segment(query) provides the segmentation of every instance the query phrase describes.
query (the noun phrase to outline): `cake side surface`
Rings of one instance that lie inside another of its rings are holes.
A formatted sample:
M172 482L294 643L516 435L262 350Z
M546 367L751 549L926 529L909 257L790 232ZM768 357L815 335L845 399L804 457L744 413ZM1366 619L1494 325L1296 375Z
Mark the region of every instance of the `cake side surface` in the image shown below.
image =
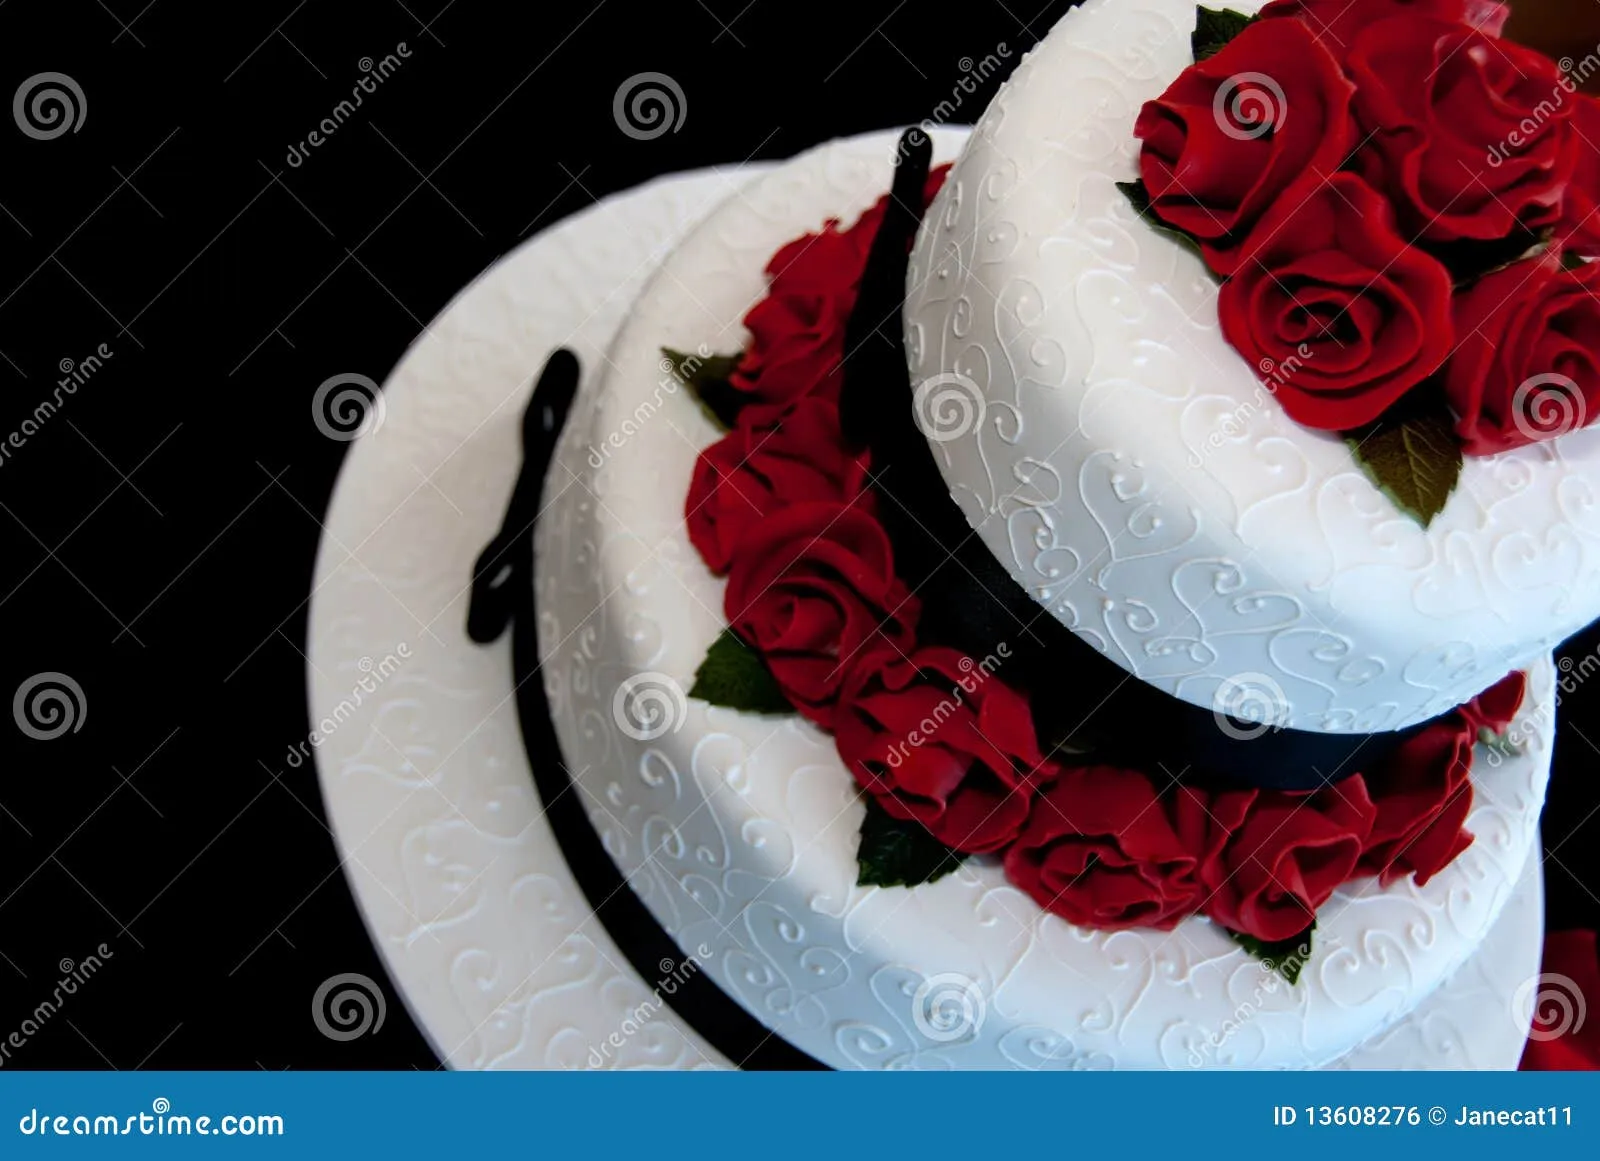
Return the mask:
M1211 923L1192 919L1171 932L1089 933L1043 913L991 863L976 860L939 882L912 890L856 887L856 837L864 808L829 736L796 720L737 713L685 697L697 667L723 626L722 585L698 559L683 530L683 500L696 454L718 434L661 365L660 347L733 351L744 341L739 318L762 295L765 262L782 244L836 216L849 222L889 187L894 137L883 135L825 147L788 164L729 200L673 255L645 293L612 350L610 374L565 434L537 535L542 673L568 765L606 847L660 922L727 992L788 1041L835 1067L1293 1066L1334 1060L1411 1009L1473 951L1512 889L1532 843L1549 758L1545 734L1534 730L1518 756L1478 767L1473 847L1425 887L1354 882L1327 904L1314 953L1296 988L1267 988L1263 970ZM1546 707L1554 690L1548 663L1535 670L1527 705ZM929 1003L955 1004L972 1016L954 1031L929 1017ZM665 716L646 719L627 712L636 699L651 698ZM938 154L953 156L959 134L938 134ZM1259 1010L1235 1032L1236 1013L1247 1001Z
M1296 425L1273 395L1299 368L1247 365L1221 334L1217 283L1196 254L1138 217L1118 184L1138 177L1134 119L1191 61L1192 0L1092 0L1068 14L1022 63L989 108L923 224L910 271L905 317L911 377L945 408L919 416L951 493L984 543L1039 604L1131 674L1193 704L1213 708L1242 684L1271 692L1278 724L1307 730L1362 733L1403 728L1450 710L1592 621L1600 567L1600 429L1578 429L1552 442L1466 462L1455 494L1427 528L1405 514L1369 480L1340 436ZM1253 14L1260 1L1230 5Z

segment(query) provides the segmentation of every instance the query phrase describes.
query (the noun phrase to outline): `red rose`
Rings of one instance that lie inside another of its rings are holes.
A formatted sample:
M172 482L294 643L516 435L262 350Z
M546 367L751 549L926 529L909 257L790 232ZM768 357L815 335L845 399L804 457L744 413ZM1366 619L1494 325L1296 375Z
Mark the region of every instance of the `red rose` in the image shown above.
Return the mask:
M1445 390L1458 417L1457 430L1469 455L1489 455L1556 437L1588 423L1600 401L1600 264L1584 264L1566 271L1554 253L1489 274L1457 298L1454 309L1455 329L1460 339L1445 376Z
M753 396L741 417L753 423L769 423L796 400L812 394L836 402L841 388L846 324L855 304L870 249L887 209L887 196L866 211L852 228L841 230L837 220L829 220L820 233L808 234L783 246L768 263L768 294L747 313L744 322L751 336L742 360L730 379L733 386ZM929 201L944 182L949 165L930 172L924 192Z
M714 573L725 573L742 538L765 517L784 505L801 502L867 503L865 453L852 456L845 450L836 405L814 397L803 399L774 424L760 428L741 424L699 455L685 506L689 538Z
M851 671L840 697L835 726L838 751L857 779L893 817L917 822L948 847L972 853L992 853L1014 840L1027 818L1035 787L1054 779L1060 769L1040 752L1027 700L958 650L925 646L906 657L896 648L872 649Z
M787 505L768 515L741 539L733 556L724 600L729 624L747 642L760 651L784 693L805 717L830 729L841 680L865 645L878 634L909 651L920 604L895 575L890 542L879 522L859 508L835 502L813 501Z
M1572 120L1576 158L1572 179L1567 189L1560 220L1556 228L1556 239L1559 245L1584 257L1600 257L1600 99L1580 94L1575 96Z
M1224 335L1252 367L1259 369L1291 418L1302 425L1325 430L1347 430L1372 421L1411 388L1433 373L1449 356L1452 344L1450 310L1451 276L1437 260L1406 244L1395 231L1388 203L1357 176L1343 172L1313 188L1301 202L1281 201L1257 226L1246 245L1236 273L1220 290L1219 312Z
M1470 777L1475 732L1459 714L1433 724L1406 741L1384 760L1378 769L1349 780L1371 786L1377 813L1357 870L1378 876L1384 888L1409 873L1420 887L1470 845L1473 836L1463 828L1473 799Z
M1526 674L1516 670L1459 708L1458 712L1464 719L1476 738L1485 730L1496 737L1504 733L1515 717L1523 702L1526 689Z
M1472 25L1491 35L1499 35L1509 16L1509 9L1503 4L1487 0L1273 0L1260 9L1260 18L1297 17L1307 25L1319 41L1342 58L1362 28L1394 15L1410 14Z
M1005 855L1006 876L1046 909L1080 926L1104 931L1140 927L1168 930L1198 909L1202 896L1197 871L1199 852L1185 845L1173 828L1150 780L1144 773L1107 767L1069 770L1036 800L1023 833Z
M1270 206L1283 200L1298 201L1307 196L1302 191L1325 180L1344 163L1357 138L1349 107L1353 89L1334 57L1298 22L1250 25L1213 57L1186 69L1159 99L1146 103L1135 124L1135 135L1144 142L1139 169L1157 216L1200 240L1208 265L1221 275L1233 272L1241 239Z
M1291 939L1311 925L1317 911L1354 872L1377 813L1361 779L1355 776L1317 792L1227 791L1209 795L1188 788L1176 798L1176 829L1191 843L1200 842L1208 852L1200 864L1200 879L1209 896L1202 907L1207 915L1227 928L1270 942Z
M1532 1011L1532 1031L1519 1067L1526 1071L1590 1071L1600 1069L1600 1019L1593 1018L1594 1011L1600 1010L1600 944L1595 931L1575 929L1548 933L1545 938L1540 976L1532 983L1537 989L1528 1001Z
M1414 16L1401 16L1369 25L1358 34L1346 64L1357 90L1353 105L1368 142L1358 159L1358 169L1396 203L1398 218L1407 231L1431 241L1506 238L1519 227L1537 228L1555 222L1576 162L1577 139L1571 130L1572 100L1554 63L1539 53L1460 24Z

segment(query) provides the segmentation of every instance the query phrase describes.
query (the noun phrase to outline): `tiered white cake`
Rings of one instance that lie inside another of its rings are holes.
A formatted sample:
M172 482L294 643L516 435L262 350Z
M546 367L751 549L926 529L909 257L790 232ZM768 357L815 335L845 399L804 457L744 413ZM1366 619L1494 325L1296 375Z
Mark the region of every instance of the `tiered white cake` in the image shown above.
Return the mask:
M1440 715L1553 648L1600 614L1600 426L1493 458L1469 458L1447 507L1425 528L1399 510L1364 476L1341 437L1290 421L1264 385L1293 369L1248 366L1225 340L1218 322L1218 286L1198 256L1138 219L1115 183L1136 177L1135 117L1191 60L1192 0L1093 0L1071 14L1024 60L992 104L927 217L913 259L905 318L914 380L944 379L945 413L923 416L951 492L995 557L1051 612L1141 680L1211 708L1223 683L1262 676L1279 725L1317 731L1390 731ZM962 389L982 401L982 423L947 396ZM1252 14L1263 0L1229 5Z
M722 588L687 542L682 509L695 456L718 435L663 363L660 348L736 350L772 252L832 217L851 221L890 186L894 134L825 146L744 187L667 259L616 341L600 391L580 396L549 477L536 546L542 670L567 763L612 857L681 948L709 948L705 972L778 1035L834 1067L1301 1067L1332 1062L1397 1023L1473 953L1508 899L1534 846L1548 768L1555 688L1548 647L1585 619L1564 582L1595 577L1600 438L1586 432L1540 450L1469 463L1464 486L1428 532L1407 524L1353 467L1338 441L1297 429L1267 406L1215 447L1216 422L1257 395L1257 381L1217 333L1198 260L1144 231L1110 183L1133 175L1132 117L1186 63L1193 6L1185 0L1096 0L1068 15L1028 59L962 151L963 131L934 132L938 158L962 156L919 239L906 311L914 377L977 385L986 418L955 441L935 440L949 485L989 547L1046 606L1140 677L1208 706L1217 681L1250 671L1279 682L1297 726L1348 730L1400 726L1458 704L1517 664L1532 663L1517 754L1475 764L1474 845L1425 887L1360 881L1339 890L1319 915L1316 951L1292 989L1202 918L1165 932L1091 933L1046 914L983 859L918 889L857 888L855 850L863 806L829 736L797 720L742 714L684 698L696 668L723 627ZM1521 1042L1509 1000L1483 1017L1506 1042ZM646 730L625 703L656 698L666 714Z

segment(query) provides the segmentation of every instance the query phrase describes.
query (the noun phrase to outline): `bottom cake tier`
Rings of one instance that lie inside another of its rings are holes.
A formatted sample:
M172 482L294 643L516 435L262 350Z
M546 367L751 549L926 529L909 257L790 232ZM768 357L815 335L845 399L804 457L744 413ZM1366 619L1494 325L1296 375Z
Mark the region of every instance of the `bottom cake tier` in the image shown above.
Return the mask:
M663 361L662 348L722 352L740 349L743 313L762 296L766 261L781 245L835 217L850 221L889 188L896 138L885 133L819 148L738 190L665 261L616 340L598 390L580 392L549 477L536 542L541 672L565 760L608 851L661 925L726 993L786 1041L833 1067L1303 1067L1334 1062L1411 1011L1474 952L1512 892L1533 847L1549 764L1555 695L1553 667L1535 666L1516 728L1517 746L1477 753L1471 848L1424 886L1361 880L1341 888L1319 913L1314 950L1292 986L1205 919L1188 919L1172 931L1089 932L1044 912L991 862L975 858L942 880L912 889L857 887L856 841L865 807L829 736L798 720L716 709L685 695L708 648L723 630L722 582L706 569L684 533L684 498L697 453L719 434ZM935 133L937 159L954 157L961 132Z

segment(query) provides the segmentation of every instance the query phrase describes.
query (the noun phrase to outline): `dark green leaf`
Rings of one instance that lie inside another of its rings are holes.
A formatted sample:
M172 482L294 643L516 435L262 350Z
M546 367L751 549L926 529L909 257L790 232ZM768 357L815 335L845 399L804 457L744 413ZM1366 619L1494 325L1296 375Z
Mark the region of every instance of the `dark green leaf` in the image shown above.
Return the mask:
M794 708L782 692L762 658L730 630L725 629L712 645L697 671L689 696L720 706L756 713L792 713Z
M947 847L932 836L919 824L893 818L871 798L866 797L866 815L861 825L858 855L858 886L913 886L934 881L955 870L967 856Z
M1131 182L1116 182L1116 186L1127 198L1139 216L1151 216L1153 203L1147 188L1142 179Z
M731 377L742 359L742 354L701 356L662 348L662 353L671 365L671 372L675 379L689 388L713 422L726 431L733 426L739 411L748 400L748 395L731 386Z
M1125 195L1137 214L1152 227L1175 240L1203 258L1203 254L1197 240L1187 233L1169 224L1159 217L1154 209L1153 201L1142 179L1131 182L1116 182L1116 187Z
M1263 966L1281 975L1291 986L1296 984L1304 967L1310 958L1315 921L1305 931L1289 939L1273 942L1264 941L1244 933L1228 930L1230 937L1250 954L1263 962Z
M1197 6L1196 26L1191 38L1194 60L1198 63L1215 55L1256 18L1230 9L1213 9Z
M1373 427L1345 435L1348 444L1366 474L1397 506L1424 527L1442 510L1458 481L1463 465L1463 455L1449 416L1442 408L1419 414L1380 419Z

